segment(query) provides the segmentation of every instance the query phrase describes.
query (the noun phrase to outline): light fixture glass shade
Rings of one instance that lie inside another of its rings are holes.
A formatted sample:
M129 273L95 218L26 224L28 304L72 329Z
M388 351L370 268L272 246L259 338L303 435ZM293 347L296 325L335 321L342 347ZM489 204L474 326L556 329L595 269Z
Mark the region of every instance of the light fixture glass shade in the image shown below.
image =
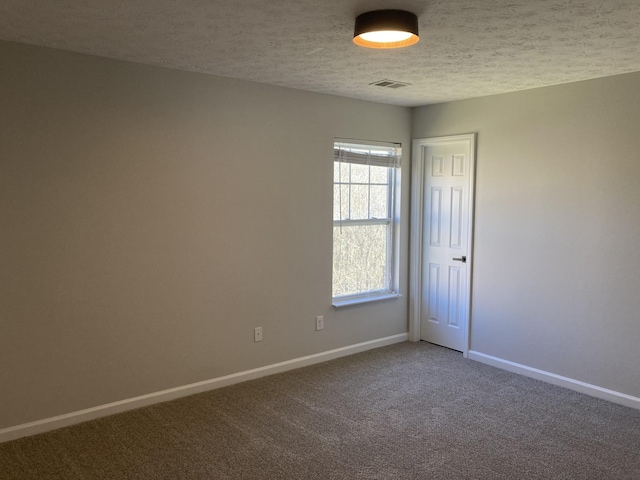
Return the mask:
M380 43L399 42L404 41L410 38L413 34L409 32L395 31L376 31L374 32L368 32L360 34L360 38L368 42L376 42Z
M356 18L353 41L357 45L370 48L397 48L412 45L418 42L418 20L415 14L406 11L398 10L380 10L363 13Z

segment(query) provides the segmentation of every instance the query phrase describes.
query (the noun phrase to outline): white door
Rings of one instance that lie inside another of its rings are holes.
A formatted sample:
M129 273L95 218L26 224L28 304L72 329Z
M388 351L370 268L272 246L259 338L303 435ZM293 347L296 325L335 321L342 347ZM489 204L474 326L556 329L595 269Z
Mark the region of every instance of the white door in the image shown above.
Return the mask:
M414 257L414 266L419 270L413 277L416 282L414 293L417 299L414 309L415 322L419 323L419 339L467 353L469 339L470 293L470 267L471 257L475 138L473 134L461 136L416 140L414 144L414 174L420 178L414 179L414 189L420 189L420 195L414 195L417 228L421 230L414 235L418 240Z

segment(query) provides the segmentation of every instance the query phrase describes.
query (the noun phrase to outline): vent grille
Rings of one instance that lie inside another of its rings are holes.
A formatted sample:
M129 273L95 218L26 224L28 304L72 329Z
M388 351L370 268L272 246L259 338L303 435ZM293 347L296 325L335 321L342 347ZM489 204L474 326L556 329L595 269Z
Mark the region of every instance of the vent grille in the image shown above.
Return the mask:
M390 88L395 89L405 87L411 85L410 83L401 82L392 80L385 79L383 80L377 81L370 84L371 85L373 85L386 88Z

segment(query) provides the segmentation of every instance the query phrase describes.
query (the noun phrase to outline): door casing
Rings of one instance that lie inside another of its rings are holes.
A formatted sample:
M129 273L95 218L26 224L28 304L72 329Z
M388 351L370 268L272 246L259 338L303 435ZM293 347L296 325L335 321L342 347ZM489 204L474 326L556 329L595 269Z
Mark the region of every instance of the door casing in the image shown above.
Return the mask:
M464 343L463 356L466 358L470 349L471 335L470 335L472 304L472 282L474 257L473 252L474 212L475 184L476 142L476 133L460 135L414 139L412 147L412 198L410 268L409 336L410 341L420 341L420 331L422 296L422 277L424 229L424 187L425 147L454 143L466 142L468 146L468 152L470 160L469 191L469 215L468 242L469 250L468 273L464 286L468 296L468 302L467 323L463 326L464 332Z

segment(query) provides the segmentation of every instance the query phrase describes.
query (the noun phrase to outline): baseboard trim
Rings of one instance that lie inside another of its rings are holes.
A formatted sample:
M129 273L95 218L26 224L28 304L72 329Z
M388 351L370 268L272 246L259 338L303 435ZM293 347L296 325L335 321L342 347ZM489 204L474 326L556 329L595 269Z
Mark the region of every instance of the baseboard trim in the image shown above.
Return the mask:
M640 398L629 395L552 373L485 354L475 351L469 351L469 359L512 372L566 388L595 397L632 408L636 409L640 409Z
M65 414L7 428L0 429L0 443L53 430L72 425L107 416L199 393L274 374L323 362L377 348L407 341L409 333L404 333L335 349L237 373L144 395Z

